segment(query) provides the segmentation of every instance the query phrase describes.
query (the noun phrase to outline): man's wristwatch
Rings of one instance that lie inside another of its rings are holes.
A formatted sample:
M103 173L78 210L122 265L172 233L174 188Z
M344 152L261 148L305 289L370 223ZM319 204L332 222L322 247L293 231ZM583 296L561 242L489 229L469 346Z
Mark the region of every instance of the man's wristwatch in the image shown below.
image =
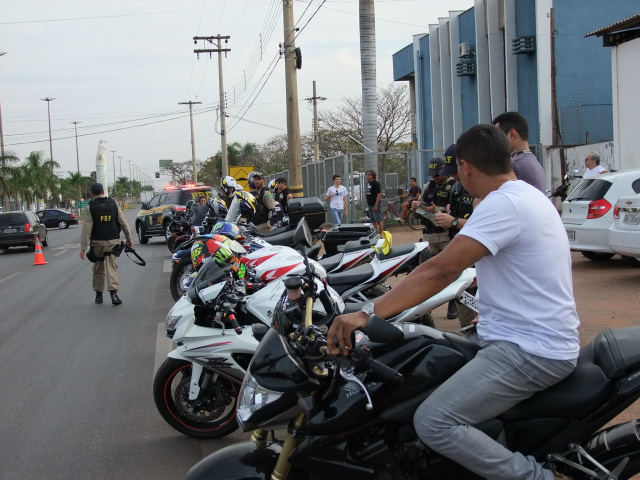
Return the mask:
M457 228L458 226L458 218L456 217L454 217L451 223L451 227L453 228Z
M366 302L362 308L362 311L370 317L368 318L375 316L374 306L373 302Z

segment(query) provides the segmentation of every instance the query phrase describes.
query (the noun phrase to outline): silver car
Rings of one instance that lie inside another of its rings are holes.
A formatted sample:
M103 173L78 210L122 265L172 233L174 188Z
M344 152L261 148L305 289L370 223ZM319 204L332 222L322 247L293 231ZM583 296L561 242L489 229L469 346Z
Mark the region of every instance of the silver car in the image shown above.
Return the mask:
M620 254L625 261L633 266L640 267L640 194L634 195L626 195L619 198L614 208L613 216L614 220L609 230L609 242L611 250L616 253Z
M613 208L619 197L640 192L640 169L603 174L593 178L583 179L571 190L567 198L562 205L562 220L569 239L570 246L572 250L580 251L587 258L594 260L607 260L615 255L609 244L609 229L613 222Z

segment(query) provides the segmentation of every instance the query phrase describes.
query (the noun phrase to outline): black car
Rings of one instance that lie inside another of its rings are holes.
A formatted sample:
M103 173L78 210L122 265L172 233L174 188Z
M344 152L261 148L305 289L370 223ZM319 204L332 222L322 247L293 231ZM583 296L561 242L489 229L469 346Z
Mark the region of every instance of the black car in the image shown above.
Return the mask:
M38 211L35 213L41 220L47 228L54 228L65 229L72 225L78 225L78 219L76 215L59 209L47 209Z
M34 212L28 211L14 211L10 212L0 212L0 248L6 250L10 247L23 246L27 246L35 251L36 241L37 237L43 247L48 246L48 234L45 226Z
M197 203L199 197L217 197L217 191L209 186L200 186L196 187L187 187L168 189L153 196L151 200L142 204L142 209L137 216L135 226L140 244L147 244L150 237L157 236L164 236L167 240L172 234L166 229L173 218L175 212L185 210L186 204L189 200L193 200Z

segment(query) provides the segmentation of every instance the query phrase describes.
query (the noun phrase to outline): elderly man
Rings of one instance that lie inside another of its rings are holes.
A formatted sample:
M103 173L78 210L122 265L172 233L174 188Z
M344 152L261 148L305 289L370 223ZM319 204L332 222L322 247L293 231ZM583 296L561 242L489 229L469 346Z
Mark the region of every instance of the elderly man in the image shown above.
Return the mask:
M600 155L594 152L590 152L586 157L584 161L586 169L585 173L583 174L583 178L592 178L604 173L609 173L604 167L599 164L601 160Z

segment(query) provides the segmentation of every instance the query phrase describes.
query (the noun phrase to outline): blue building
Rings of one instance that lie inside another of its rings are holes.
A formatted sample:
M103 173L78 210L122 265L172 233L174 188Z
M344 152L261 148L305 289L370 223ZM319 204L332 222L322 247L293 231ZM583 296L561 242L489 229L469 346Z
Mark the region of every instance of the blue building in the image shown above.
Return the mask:
M408 81L415 110L414 140L423 163L452 143L467 128L478 123L490 123L492 118L506 111L518 111L528 119L530 132L529 143L547 171L550 180L561 173L557 167L552 168L551 149L613 141L613 125L611 56L596 38L585 36L620 19L640 13L640 1L631 0L475 0L472 8L466 11L451 11L448 18L441 18L424 33L413 36L413 41L393 56L394 81Z

